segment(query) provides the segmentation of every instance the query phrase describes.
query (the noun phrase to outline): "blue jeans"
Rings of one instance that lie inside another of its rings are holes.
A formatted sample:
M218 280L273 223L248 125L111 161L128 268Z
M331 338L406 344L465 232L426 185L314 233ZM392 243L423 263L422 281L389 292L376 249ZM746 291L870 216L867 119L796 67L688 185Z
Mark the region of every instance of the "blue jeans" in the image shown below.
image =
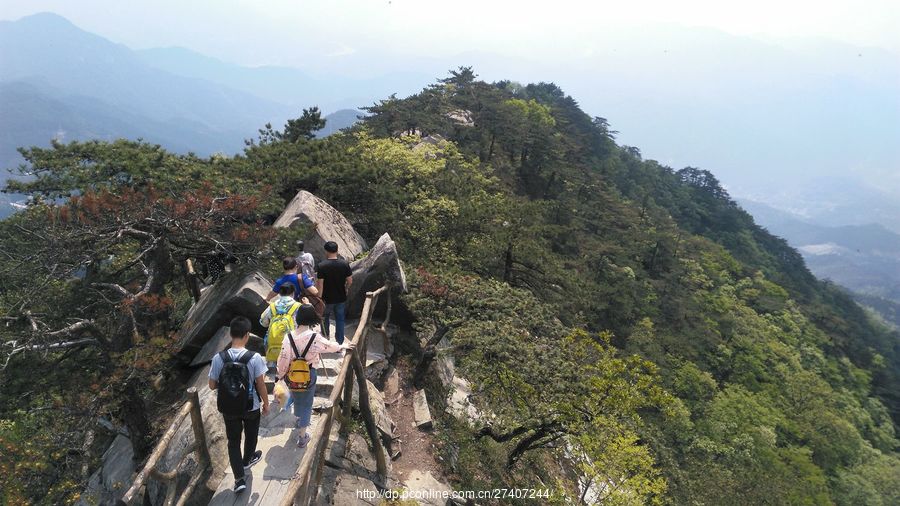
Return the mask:
M306 391L298 392L291 392L291 396L293 401L293 409L294 413L297 418L297 427L308 427L310 423L314 398L316 389L317 373L315 368L311 368L310 386Z
M324 314L323 333L326 337L330 337L330 317L332 312L335 314L335 339L337 343L342 344L344 340L345 324L345 314L346 302L334 304L326 304Z

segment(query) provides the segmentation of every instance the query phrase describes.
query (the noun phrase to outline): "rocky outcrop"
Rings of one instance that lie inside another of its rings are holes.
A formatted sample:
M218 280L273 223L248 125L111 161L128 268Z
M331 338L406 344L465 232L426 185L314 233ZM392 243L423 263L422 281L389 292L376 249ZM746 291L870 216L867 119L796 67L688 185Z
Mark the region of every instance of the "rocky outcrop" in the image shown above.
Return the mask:
M215 284L204 290L199 301L192 306L187 315L184 323L178 334L177 348L182 356L189 360L193 358L203 347L223 326L227 326L232 318L239 315L247 317L254 326L254 331L259 334L264 334L264 330L258 324L259 317L266 307L265 298L271 289L273 283L260 272L235 271L224 276Z
M380 497L379 488L380 480L377 474L375 461L368 449L368 443L364 436L351 432L344 438L334 440L327 455L322 487L319 492L317 504L350 505L369 505L373 506L384 504ZM387 489L397 489L401 484L390 476L385 484ZM387 463L390 469L391 463L388 459Z
M335 241L338 245L339 255L351 261L365 251L367 246L364 240L353 228L347 219L339 212L323 200L302 189L291 201L273 225L276 228L301 227L307 227L309 231L304 238L305 244L305 250L313 255L318 262L325 258L324 244L328 241Z
M449 339L445 335L436 346L437 354L431 365L431 371L438 376L444 386L446 394L447 410L454 416L460 419L473 421L478 419L481 415L472 402L472 396L471 385L463 378L456 375L455 368L455 361L451 352Z
M420 506L443 506L451 504L451 500L443 498L445 493L448 497L451 493L452 489L449 484L434 477L430 471L412 470L407 479L403 482L403 486L407 491L408 496L414 498Z
M416 390L413 397L413 402L415 423L418 428L428 430L432 428L432 419L428 405L426 393L424 389Z
M75 504L77 506L88 506L114 504L127 490L131 485L135 468L133 448L129 438L121 434L116 437L111 445L101 457L101 468L92 475L84 492Z
M376 244L365 257L352 263L353 281L348 294L349 303L347 309L347 315L354 318L360 315L365 298L365 293L379 288L387 282L391 283L395 293L407 291L406 277L394 242L386 232L379 239Z
M394 351L393 338L397 331L397 327L393 325L389 325L387 329L383 331L379 328L373 328L369 330L367 339L366 374L367 379L378 385L382 384L383 376L389 367L389 360Z
M475 421L481 418L481 414L472 402L472 395L471 386L465 378L458 377L454 377L452 381L452 387L447 402L447 410L454 416L462 420Z
M447 113L446 117L452 121L457 125L464 127L475 127L474 117L471 111L464 109L457 109Z

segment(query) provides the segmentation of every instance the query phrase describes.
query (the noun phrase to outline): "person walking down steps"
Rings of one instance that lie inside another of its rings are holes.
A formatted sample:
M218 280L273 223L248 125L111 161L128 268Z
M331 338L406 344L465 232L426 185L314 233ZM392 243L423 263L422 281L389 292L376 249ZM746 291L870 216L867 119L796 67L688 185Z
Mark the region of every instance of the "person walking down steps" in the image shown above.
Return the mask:
M279 286L279 295L275 300L271 301L260 317L259 324L268 329L263 342L266 349L266 361L268 367L273 367L280 353L280 346L285 335L296 327L296 313L301 304L294 299L295 284L290 283L284 283Z
M264 378L267 368L262 356L245 348L250 336L251 323L247 318L240 316L233 319L230 323L231 348L221 352L213 358L209 374L209 388L217 391L217 406L224 419L230 465L235 479L234 492L239 493L246 489L245 472L262 458L262 451L257 450L258 437L261 415L266 415L269 410L269 402ZM240 449L243 432L243 453Z
M297 446L303 449L311 438L307 431L310 424L317 378L316 368L319 364L319 354L336 352L354 348L356 343L348 342L341 345L327 339L315 330L321 322L312 305L303 304L297 312L298 327L285 336L277 363L277 378L284 380L292 395L294 412L297 418L296 426L299 430Z
M345 313L347 298L347 291L352 283L352 269L347 261L338 257L338 245L332 241L324 243L327 258L319 263L317 274L317 287L322 296L325 304L323 332L326 336L330 336L330 317L334 313L335 321L335 340L339 343L343 343L345 335Z
M312 254L305 251L305 243L302 239L296 242L299 252L296 258L298 265L298 271L311 279L315 279L315 260Z
M319 296L320 292L315 285L314 278L304 272L299 272L300 266L297 259L292 257L285 257L283 260L283 274L275 281L271 290L266 298L267 303L280 294L280 288L286 283L291 283L294 287L293 297L299 302L304 295Z

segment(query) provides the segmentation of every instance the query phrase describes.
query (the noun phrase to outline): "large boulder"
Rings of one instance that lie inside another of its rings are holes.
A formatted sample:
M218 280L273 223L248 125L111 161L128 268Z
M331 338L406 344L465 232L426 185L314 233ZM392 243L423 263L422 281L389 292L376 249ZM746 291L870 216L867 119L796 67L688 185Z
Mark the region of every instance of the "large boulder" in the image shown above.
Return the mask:
M407 288L405 273L401 264L396 246L389 234L385 233L379 239L376 244L365 257L352 263L353 281L348 294L347 317L354 318L360 316L365 298L365 293L379 288L386 283L391 283L394 293L406 292Z
M103 455L101 461L101 467L91 476L86 489L77 502L75 506L88 506L113 504L126 492L133 482L133 475L135 471L134 454L130 439L120 433Z
M311 230L304 239L305 243L305 251L311 253L318 262L325 258L324 244L328 241L337 242L339 255L348 260L354 259L367 249L365 241L353 228L347 219L338 211L321 199L302 189L291 201L273 225L274 228L307 227Z
M209 364L216 354L230 347L231 338L228 326L222 326L211 339L207 341L198 354L194 358L190 364L190 367L198 367Z
M421 506L444 506L452 503L449 498L452 493L452 488L445 480L436 478L430 471L424 471L417 469L410 471L406 479L403 483L403 487L409 492L410 496L420 498L417 503Z
M264 334L264 330L258 323L260 315L266 308L265 298L270 291L273 283L260 272L235 271L223 276L212 286L204 290L200 300L191 307L178 334L177 348L180 354L190 361L223 326L227 326L232 318L239 315L247 317L254 326L254 331L259 334Z

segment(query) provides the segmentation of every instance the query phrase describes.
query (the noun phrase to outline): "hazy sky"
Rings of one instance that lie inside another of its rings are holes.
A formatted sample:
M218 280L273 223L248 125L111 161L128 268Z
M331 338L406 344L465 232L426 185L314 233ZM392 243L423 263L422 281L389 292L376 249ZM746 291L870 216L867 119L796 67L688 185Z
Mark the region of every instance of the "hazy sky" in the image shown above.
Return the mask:
M297 67L324 81L343 74L356 78L384 77L397 85L372 97L351 97L356 107L392 93L411 94L457 65L472 65L485 80L553 81L578 100L587 113L608 118L624 144L639 146L645 155L675 167L693 165L714 170L730 188L751 190L769 177L811 179L853 177L900 195L900 28L900 0L615 0L501 0L156 0L152 1L66 0L0 0L0 19L15 19L46 10L64 16L81 28L135 49L180 46L239 65L285 65Z
M741 2L722 0L541 1L457 0L439 2L424 0L164 0L145 1L59 0L2 0L0 18L11 19L46 10L63 15L82 28L135 48L181 45L229 61L250 65L279 64L306 67L319 65L322 59L336 59L362 53L442 57L474 50L533 57L552 54L585 54L597 48L600 35L611 30L641 31L660 24L709 27L735 34L763 37L815 37L900 51L900 0L758 0Z

